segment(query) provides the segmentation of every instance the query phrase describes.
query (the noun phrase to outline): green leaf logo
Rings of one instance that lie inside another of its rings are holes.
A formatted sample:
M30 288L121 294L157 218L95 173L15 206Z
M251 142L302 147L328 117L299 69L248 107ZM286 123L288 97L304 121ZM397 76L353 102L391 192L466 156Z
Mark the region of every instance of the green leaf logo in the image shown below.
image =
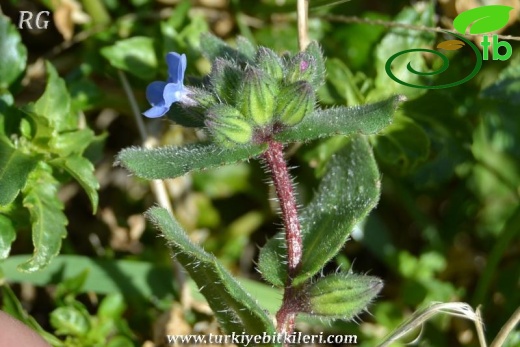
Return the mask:
M509 20L509 13L513 8L513 7L501 5L490 5L476 8L466 11L458 15L454 20L453 24L455 29L463 35L469 27L469 34L482 34L498 30L504 27Z

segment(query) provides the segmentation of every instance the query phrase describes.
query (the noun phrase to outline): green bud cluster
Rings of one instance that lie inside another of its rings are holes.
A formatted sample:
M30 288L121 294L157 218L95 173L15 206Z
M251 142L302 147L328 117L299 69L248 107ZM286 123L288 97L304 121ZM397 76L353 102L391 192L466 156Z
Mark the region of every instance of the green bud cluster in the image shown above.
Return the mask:
M304 81L297 81L282 88L279 93L275 110L275 114L278 116L281 123L288 126L293 126L297 124L308 114L314 110L315 98L314 91L309 83Z
M379 278L371 276L352 274L335 274L321 278L307 287L305 291L307 305L303 311L309 314L319 316L325 318L337 318L349 320L355 317L367 308L368 304L374 299L383 287L383 282Z
M202 90L192 94L195 106L186 107L196 109L197 114L203 113L202 121L215 141L224 146L230 146L262 141L281 130L296 125L315 109L317 88L324 82L325 67L321 50L316 42L311 43L306 50L292 56L287 55L282 58L266 47L255 47L242 37L237 44L237 49L233 49L214 37L203 38L212 52L205 54L212 62L212 71L203 83Z
M276 99L275 94L277 87L276 83L271 80L269 76L258 69L253 67L246 67L245 75L240 89L240 93L237 97L237 105L244 115L253 125L264 126L268 124L272 121Z
M252 137L252 128L248 122L236 108L225 104L219 104L214 106L208 111L206 123L208 128L212 129L213 135L216 141L226 146L230 146L237 143L242 144L248 143Z

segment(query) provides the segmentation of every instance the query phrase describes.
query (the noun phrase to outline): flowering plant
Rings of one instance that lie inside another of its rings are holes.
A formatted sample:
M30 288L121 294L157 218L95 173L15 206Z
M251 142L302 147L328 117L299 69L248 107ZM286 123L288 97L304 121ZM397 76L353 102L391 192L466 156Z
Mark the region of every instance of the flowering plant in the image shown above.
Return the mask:
M271 176L278 197L284 229L279 236L269 240L260 253L258 268L264 278L273 285L284 289L283 303L276 316L276 327L267 314L214 257L190 242L182 228L167 210L157 207L148 210L147 215L165 235L177 258L186 268L208 300L224 331L255 334L265 332L293 332L296 314L308 314L326 318L352 319L362 312L382 288L382 281L375 277L350 273L338 273L316 278L323 266L336 254L346 241L352 229L377 203L380 188L379 175L370 146L362 134L376 133L390 123L392 115L401 98L396 96L374 104L351 108L339 107L324 109L317 108L316 90L324 83L325 73L324 57L317 43L310 43L304 51L280 57L266 47L256 47L241 37L236 50L212 35L203 35L201 47L205 48L204 54L212 63L211 73L200 86L186 87L182 84L187 61L184 55L169 53L166 58L169 76L167 82L153 82L147 89L147 99L153 107L143 114L150 118L167 114L178 123L205 129L211 140L201 144L153 149L131 148L119 152L118 162L136 175L148 179L161 179L177 177L186 173L255 158L262 160ZM335 135L350 135L349 143L331 159L321 185L313 200L299 212L283 151L284 144L300 141L307 141ZM180 107L170 110L173 103L178 103Z
M181 101L186 96L187 92L186 88L184 86L183 81L186 68L186 57L183 53L182 55L174 52L166 54L166 59L168 67L168 72L169 76L167 82L157 81L153 82L147 87L146 94L148 100L153 107L143 113L146 117L153 118L162 116L169 110L171 105L175 102Z

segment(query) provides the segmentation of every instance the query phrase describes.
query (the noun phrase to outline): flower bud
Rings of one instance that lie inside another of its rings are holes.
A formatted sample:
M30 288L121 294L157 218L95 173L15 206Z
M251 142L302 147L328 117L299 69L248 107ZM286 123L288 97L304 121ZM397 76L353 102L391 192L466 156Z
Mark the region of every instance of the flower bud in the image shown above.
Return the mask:
M315 95L312 86L307 82L303 81L299 81L282 88L277 98L277 102L275 110L275 114L283 125L293 126L301 122L304 117L314 109L315 101Z
M251 126L240 112L232 106L222 104L212 107L208 113L205 123L217 142L225 146L230 146L238 144L244 144L248 142L252 139L253 131Z
M308 53L304 51L299 53L292 57L288 63L288 71L286 79L286 83L293 83L299 81L304 81L311 82L313 79L316 72L316 59Z
M239 89L243 75L243 71L231 61L217 58L213 64L210 76L210 81L214 91L222 101L235 106L237 96L237 92Z
M256 57L256 63L259 68L273 79L277 81L282 81L284 74L282 61L275 52L265 47L260 47L257 52Z
M377 295L383 287L383 282L379 278L371 276L351 274L335 274L321 278L307 288L308 306L304 313L321 316L325 318L337 318L349 320L355 317L364 310L368 305Z
M305 50L308 55L313 58L314 64L314 69L315 69L312 80L310 82L312 86L313 86L315 90L322 85L325 81L326 69L322 50L316 41L311 41Z
M251 120L254 124L262 126L270 123L273 117L275 102L275 95L276 83L256 68L248 68L245 74L239 96L239 108L246 118L246 119Z
M306 50L295 55L288 61L286 61L287 71L286 82L291 83L302 80L310 83L316 91L324 83L325 77L325 67L323 58L321 51L316 43L313 43L308 46Z
M188 97L187 100L183 100L186 106L194 106L199 107L204 109L208 109L218 102L215 97L212 93L205 89L194 87L189 87L187 94Z

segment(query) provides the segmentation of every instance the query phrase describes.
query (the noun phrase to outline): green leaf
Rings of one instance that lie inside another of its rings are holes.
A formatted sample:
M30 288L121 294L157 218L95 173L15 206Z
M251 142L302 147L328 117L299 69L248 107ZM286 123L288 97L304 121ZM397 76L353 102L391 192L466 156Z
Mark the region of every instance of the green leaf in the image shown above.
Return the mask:
M0 260L7 258L10 252L12 242L16 239L16 230L11 220L7 216L0 214Z
M453 24L454 28L460 33L464 35L469 27L469 33L477 35L496 31L506 26L510 17L509 12L514 8L509 6L499 5L489 5L475 8L462 12L454 19Z
M264 280L277 287L283 288L287 279L287 268L283 265L287 263L286 246L283 233L279 233L269 240L260 251L258 266L258 270L262 276Z
M128 338L124 336L115 336L108 341L106 346L109 347L132 347L136 345Z
M55 300L58 302L67 300L67 297L73 297L77 295L82 292L83 287L90 273L89 269L84 269L83 271L74 276L68 277L58 283L55 290L54 295Z
M105 297L102 301L99 307L98 312L98 317L101 319L115 320L120 317L123 313L126 307L125 301L123 296L119 293L112 293Z
M157 61L153 44L153 39L148 37L140 37L136 36L125 40L120 40L114 45L101 49L101 53L110 63L113 67L130 73L144 80L149 80L151 76L155 75L157 67Z
M53 160L49 163L65 170L73 177L74 177L83 188L87 194L91 203L94 215L95 214L98 206L98 195L97 191L99 188L99 183L94 174L94 165L87 159L80 156L73 155L65 158L59 158Z
M348 49L338 50L334 52L335 56L343 61L348 62L348 67L354 71L366 71L375 67L373 56L374 50L381 37L387 30L384 26L368 25L364 23L352 23L348 25L335 27L335 30L330 32L331 36L328 40L332 39L338 47L348 47ZM358 12L357 15L362 18L368 20L373 20L390 21L391 19L387 13L379 12ZM327 77L334 77L327 68ZM349 83L345 79L344 83Z
M336 135L349 135L358 133L365 134L371 134L376 133L391 123L392 116L399 103L405 100L403 96L394 96L386 100L372 104L352 107L340 107L318 110L307 116L297 125L279 133L275 136L276 140L283 142L308 141L319 138L328 137Z
M77 154L81 155L84 151L90 144L95 138L93 131L89 129L81 129L73 131L60 134L51 138L49 144L52 151L64 157L68 156L72 154Z
M401 174L405 174L414 170L423 162L427 159L430 151L430 141L425 131L411 119L405 116L399 110L394 121L390 126L384 129L382 133L374 138L375 147L374 150L379 160L390 165L390 167Z
M30 175L26 187L22 190L24 197L23 204L30 212L32 227L32 237L34 248L33 257L28 261L19 265L18 270L25 272L33 272L43 268L58 254L61 247L61 239L65 237L67 233L65 226L68 222L66 217L63 212L63 203L58 199L57 194L58 183L54 178L49 167L41 163Z
M66 87L64 80L60 78L56 70L51 63L46 62L46 69L48 77L46 88L44 93L33 106L31 111L35 113L38 119L40 117L46 119L51 128L57 132L77 129L77 118L70 108L71 102L70 96Z
M267 148L264 145L260 146L237 146L233 148L223 148L214 144L209 143L207 144L199 144L189 145L182 147L165 147L153 149L137 148L131 148L123 149L117 156L116 163L123 166L130 171L139 177L147 179L162 179L178 177L196 169L197 171L246 160L259 155Z
M520 104L520 58L518 55L515 59L511 60L508 67L502 70L495 82L481 91L481 97L493 99L512 104Z
M46 268L34 273L22 273L17 270L17 264L28 261L29 257L25 255L13 255L1 263L0 267L9 282L19 283L24 282L39 286L53 285L61 283L67 279L80 276L82 272L88 270L88 276L82 286L78 289L81 293L92 292L100 294L108 294L116 292L121 292L130 300L140 299L145 300L153 297L161 300L174 294L173 277L170 278L171 268L142 261L95 259L84 256L70 255L58 255Z
M189 11L192 5L190 0L182 0L176 5L175 10L171 12L171 16L167 21L168 26L176 30L181 30L185 22L189 16ZM163 22L160 23L163 24Z
M410 49L423 48L431 48L435 41L435 36L432 32L418 31L413 31L403 28L392 28L384 37L376 49L376 60L373 64L377 70L377 75L375 81L375 89L371 92L370 97L380 98L392 94L403 94L409 98L415 98L425 93L426 89L408 87L393 81L388 75L385 69L385 64L390 57L399 52ZM430 27L434 26L434 5L421 2L412 7L405 7L394 19L395 22L405 24L422 25ZM428 71L426 60L420 53L412 55L404 55L392 63L392 72L401 80L413 84L420 84L421 76L412 74L407 68L408 61L416 71Z
M81 336L85 335L89 332L90 328L90 317L86 316L82 311L72 306L68 306L64 307L60 307L51 312L50 317L50 323L56 330L56 335L64 335Z
M249 60L248 56L244 54L238 50L231 47L228 44L217 37L209 33L203 33L200 38L200 45L202 53L207 59L213 62L218 58L232 61L237 63L248 62ZM241 41L241 45L245 44ZM243 50L246 47L242 47Z
M355 225L361 221L377 203L380 190L380 178L376 163L366 137L355 137L330 160L328 170L322 179L318 191L310 203L303 210L300 215L302 229L303 247L302 263L299 274L293 279L293 286L302 284L321 270L326 263L335 256L343 246ZM266 280L277 286L286 282L286 267L281 260L286 257L282 242L283 237L279 235L272 238L260 252L259 269Z
M214 256L206 252L201 248L190 241L182 228L166 209L156 207L147 211L146 215L164 234L174 252L175 256L190 274L200 288L201 293L205 296L222 327L227 333L236 332L234 333L260 334L264 333L271 334L275 331L271 318L228 272L217 260Z
M20 75L25 70L27 57L27 50L21 41L21 37L15 26L11 24L9 17L5 16L0 12L0 51L2 55L0 62L0 95L2 90L7 89Z
M95 259L90 257L74 255L59 255L44 269L30 274L18 272L17 267L19 263L27 261L30 257L26 255L13 255L0 263L0 269L7 281L11 283L30 283L37 286L43 286L59 284L68 278L77 277L87 270L89 275L79 290L83 293L93 292L99 294L123 293L125 300L130 302L154 300L164 300L175 294L174 279L171 275L171 267L143 261L129 260ZM240 282L246 290L259 299L264 307L274 314L281 305L281 293L267 285L247 279L241 278ZM193 282L187 281L191 288L193 297L197 300L204 300Z
M335 90L343 100L345 100L347 105L353 106L356 105L363 105L365 98L356 84L356 78L350 69L340 60L336 58L333 58L326 61L327 73L327 79Z
M29 175L36 166L38 162L38 158L25 154L13 147L2 139L0 139L0 205L6 205L14 201L21 189L23 189L26 184Z

